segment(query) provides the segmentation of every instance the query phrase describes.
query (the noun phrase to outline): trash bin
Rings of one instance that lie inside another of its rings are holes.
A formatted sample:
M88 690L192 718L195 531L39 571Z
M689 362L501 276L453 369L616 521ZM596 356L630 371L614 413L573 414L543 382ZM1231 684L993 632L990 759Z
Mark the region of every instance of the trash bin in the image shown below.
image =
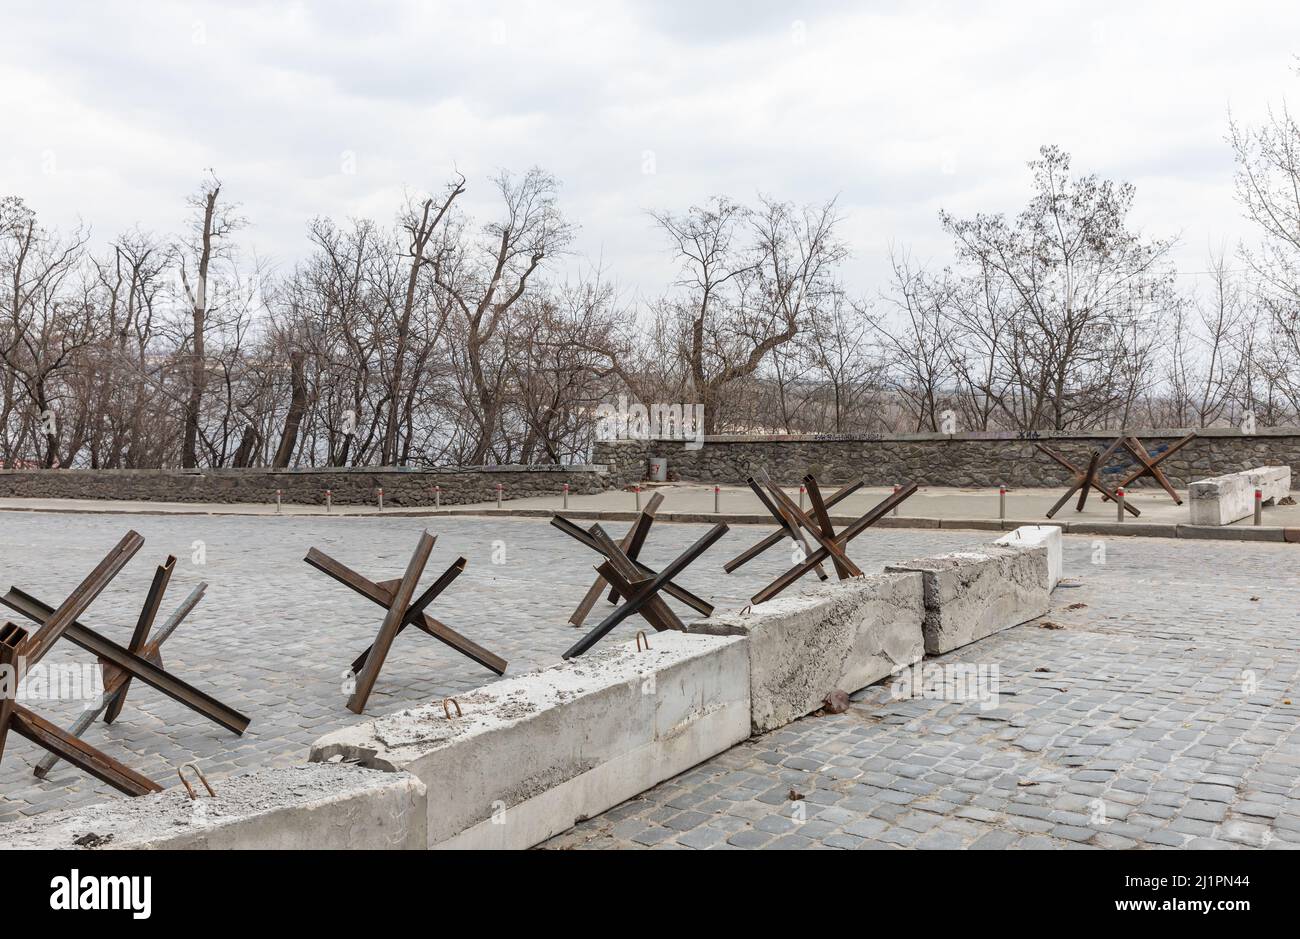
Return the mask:
M649 480L657 482L667 482L667 460L663 457L649 457Z

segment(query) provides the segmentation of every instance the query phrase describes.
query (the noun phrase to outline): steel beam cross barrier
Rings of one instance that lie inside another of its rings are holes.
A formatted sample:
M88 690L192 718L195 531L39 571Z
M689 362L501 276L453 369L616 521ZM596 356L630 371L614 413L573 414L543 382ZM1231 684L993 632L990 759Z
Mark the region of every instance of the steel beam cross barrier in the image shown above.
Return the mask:
M703 536L658 572L629 557L621 546L610 538L598 524L586 532L560 516L554 516L551 523L604 555L606 559L595 568L600 579L596 584L608 583L624 601L563 654L565 660L581 655L628 617L638 613L657 630L685 628L660 594L660 590L679 599L706 615L711 614L712 606L675 584L673 580L729 530L725 523L716 524ZM635 522L629 536L638 530Z
M249 719L168 674L161 666L157 648L198 599L194 594L151 643L149 635L176 560L172 558L158 568L128 648L115 644L77 621L142 545L144 538L130 530L56 610L12 586L1 602L40 625L34 633L9 623L0 628L0 655L6 663L21 664L26 670L35 666L61 638L97 656L105 673L106 687L100 710L78 721L70 732L62 730L9 697L0 702L0 757L7 732L12 729L48 751L49 755L38 767L38 776L62 759L133 797L161 790L161 786L79 739L99 712L108 711L107 721L119 716L131 678L137 678L240 734L247 725Z
M847 545L916 492L919 486L909 483L899 488L836 535L827 511L829 500L823 500L816 479L810 474L804 478L812 506L812 515L799 511L797 505L767 478L763 479L767 492L783 511L777 518L779 522L787 515L792 524L805 530L818 546L810 552L804 551L803 559L753 596L750 602L757 604L772 599L827 560L832 562L840 579L859 576L863 573L844 551ZM787 534L783 531L774 534L778 540Z
M1136 469L1124 478L1117 487L1128 490L1132 482L1145 476L1152 476L1174 501L1176 505L1182 505L1183 501L1158 465L1197 438L1197 434L1193 431L1176 441L1160 453L1154 454L1135 436L1130 435L1123 437L1123 446L1134 458L1138 465Z
M158 567L128 647L129 651L144 658L159 668L163 667L161 647L201 599L208 585L203 582L199 583L156 632L150 637L151 630L176 561L175 557L170 556ZM132 679L131 673L115 666L102 658L100 662L104 678L104 688L98 705L84 711L68 729L69 734L82 737L102 713L105 723L112 723L121 715ZM37 764L33 775L43 779L59 763L59 757L51 752Z
M639 560L640 553L646 541L657 511L664 498L663 493L654 493L618 544L614 543L598 525L587 531L560 515L553 515L551 525L618 565L623 583L649 577L653 578L657 573ZM598 572L595 580L569 619L572 625L580 627L589 615L604 589L609 586L608 602L615 604L619 601L621 591L618 585L609 581ZM712 615L714 608L712 604L670 580L664 586L663 591L706 617ZM676 620L669 610L668 615Z
M1106 501L1117 501L1117 496L1114 490L1106 487L1100 480L1100 471L1113 454L1124 444L1125 438L1120 435L1103 451L1092 451L1087 468L1080 470L1059 453L1039 443L1033 445L1072 474L1072 480L1067 490L1045 515L1051 519L1075 493L1079 493L1075 511L1083 512L1089 492L1095 488ZM1126 500L1123 509L1135 517L1141 516L1140 511Z
M781 527L735 557L724 565L724 570L728 573L733 573L742 566L776 545L790 536L785 518L777 517ZM842 487L824 501L824 508L830 509L863 486L865 481L860 479ZM755 486L755 481L751 478L748 483L759 493L760 500L772 511L767 499Z
M351 667L355 680L355 686L346 706L356 714L362 713L394 640L408 626L413 625L498 675L504 675L508 662L429 615L425 610L466 568L467 560L460 556L417 598L415 591L437 537L424 530L402 577L382 582L374 582L313 547L304 558L305 562L385 609L387 613L373 643L354 660Z

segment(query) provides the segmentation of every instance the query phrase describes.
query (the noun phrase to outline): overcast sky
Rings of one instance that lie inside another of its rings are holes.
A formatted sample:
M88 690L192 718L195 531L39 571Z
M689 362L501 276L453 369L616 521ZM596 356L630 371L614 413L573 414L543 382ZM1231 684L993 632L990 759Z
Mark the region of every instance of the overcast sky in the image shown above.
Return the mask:
M1250 234L1233 199L1227 114L1254 121L1297 87L1300 5L1294 2L1059 3L743 2L736 0L471 3L25 3L5 0L0 15L0 194L21 194L51 226L89 222L99 243L131 225L163 233L180 230L188 196L207 167L214 167L249 221L242 243L284 268L304 255L306 222L315 214L391 218L404 193L438 188L455 166L470 178L469 207L481 218L490 206L489 175L541 165L563 180L562 206L580 226L579 259L602 260L628 293L656 294L673 272L646 210L687 207L717 192L751 200L759 191L798 202L838 197L852 251L845 278L861 293L880 287L890 241L940 263L949 254L937 212L1016 211L1028 196L1027 162L1045 142L1073 153L1075 169L1130 180L1139 187L1135 221L1149 234L1180 237L1179 266L1200 271L1209 246Z

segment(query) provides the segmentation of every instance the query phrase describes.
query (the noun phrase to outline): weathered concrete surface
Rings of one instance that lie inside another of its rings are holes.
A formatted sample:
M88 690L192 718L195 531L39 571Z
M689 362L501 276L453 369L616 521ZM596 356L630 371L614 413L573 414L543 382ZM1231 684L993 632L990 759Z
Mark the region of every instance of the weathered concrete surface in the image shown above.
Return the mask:
M892 682L881 682L855 695L849 711L806 718L738 746L545 844L548 849L619 848L668 850L1125 849L1300 849L1300 694L1300 648L1295 639L1300 580L1294 545L1125 538L1107 546L1107 564L1097 564L1093 539L1065 537L1066 571L1080 586L1057 591L1049 617L1059 629L1041 629L1041 620L1008 630L920 667L997 668L997 709L971 695L899 696Z
M1032 525L1020 527L993 542L1019 548L1031 548L1044 544L1047 549L1047 573L1048 591L1053 590L1063 577L1063 543L1061 527L1057 526Z
M375 768L413 773L429 788L428 846L456 848L526 848L725 750L749 735L749 665L743 638L660 633L650 636L651 650L638 652L631 643L610 643L574 660L531 674L498 681L458 697L464 716L448 718L441 703L415 708L329 734L312 745L311 760L327 760L337 756Z
M688 632L713 635L739 635L748 638L752 733L759 734L775 729L819 709L830 691L855 692L922 658L924 651L922 627L925 612L921 574L917 573L875 575L835 582L800 595L779 597L744 612L724 612L691 624Z
M258 770L213 781L218 797L210 799L197 780L190 778L200 798L191 800L181 785L149 796L48 813L0 827L0 849L65 849L88 848L135 849L424 849L426 842L426 789L419 780L407 774L383 773L351 766L317 764Z
M1050 608L1050 593L1047 580L1047 545L1024 549L992 544L973 550L932 556L886 567L887 572L920 571L923 577L926 614L924 628L926 654L942 654L1042 615Z
M1195 481L1189 486L1188 497L1191 524L1197 526L1226 525L1254 514L1254 494L1257 489L1261 491L1263 505L1273 505L1289 495L1291 484L1291 466L1262 466L1243 471Z

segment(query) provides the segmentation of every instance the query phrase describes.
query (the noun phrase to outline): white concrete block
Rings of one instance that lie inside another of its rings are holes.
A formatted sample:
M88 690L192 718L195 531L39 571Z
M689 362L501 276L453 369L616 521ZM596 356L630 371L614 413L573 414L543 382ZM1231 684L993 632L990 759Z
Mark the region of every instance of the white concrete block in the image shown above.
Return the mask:
M1189 486L1188 497L1191 525L1225 525L1254 515L1254 492L1261 489L1263 505L1273 505L1288 495L1291 487L1291 470L1288 465L1258 467L1246 471L1195 481Z
M457 697L464 715L447 719L442 703L421 706L331 733L312 745L311 759L326 760L337 755L373 768L411 772L429 789L428 845L443 848L527 848L702 762L748 737L750 711L748 661L743 639L667 632L650 635L651 650L638 652L631 643L606 640L587 655L541 671L498 681Z
M1050 608L1050 589L1048 583L1047 544L1021 550L994 543L978 549L923 558L903 564L886 567L886 571L919 571L923 576L926 615L924 624L925 650L928 655L942 654L1044 614Z
M1049 590L1054 589L1063 577L1063 541L1061 529L1057 526L1021 526L993 542L1019 548L1030 548L1045 544L1047 548L1047 573Z
M921 575L917 573L875 575L834 582L802 594L779 597L751 608L748 612L725 612L689 625L690 633L745 636L748 640L752 733L762 733L777 728L819 709L828 693L837 690L853 693L922 658L924 651L922 627L925 613Z
M0 849L73 849L86 846L107 849L424 849L427 841L426 787L415 777L339 765L314 764L260 770L211 780L218 797L212 799L193 778L199 798L192 801L181 786L140 798L123 798L89 807L45 813L0 828Z

